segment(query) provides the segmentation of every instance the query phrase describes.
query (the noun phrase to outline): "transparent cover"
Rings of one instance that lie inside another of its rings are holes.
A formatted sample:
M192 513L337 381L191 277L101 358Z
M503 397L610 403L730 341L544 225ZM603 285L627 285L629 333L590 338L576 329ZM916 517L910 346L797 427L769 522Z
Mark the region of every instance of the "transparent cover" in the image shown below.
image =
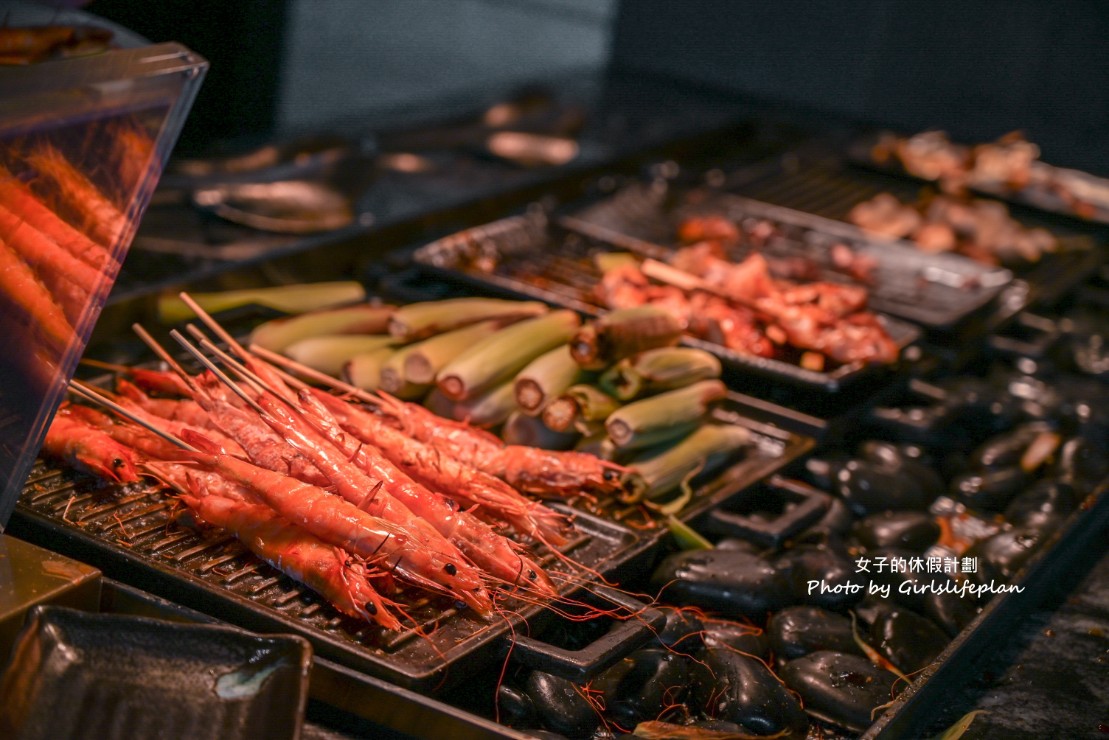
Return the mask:
M44 438L46 429L64 394L197 91L208 63L178 44L161 44L21 66L0 66L0 477L0 531L4 528Z

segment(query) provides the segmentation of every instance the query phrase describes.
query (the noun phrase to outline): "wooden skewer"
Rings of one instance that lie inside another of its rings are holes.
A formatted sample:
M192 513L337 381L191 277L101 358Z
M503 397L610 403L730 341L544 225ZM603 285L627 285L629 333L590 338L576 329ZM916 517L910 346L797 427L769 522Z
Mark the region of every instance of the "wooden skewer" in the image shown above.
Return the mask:
M222 370L177 330L172 330L169 335L176 341L199 362L210 371L257 412L264 413L264 409L241 388Z
M69 386L70 392L86 400L104 407L144 428L169 442L191 452L199 452L199 450L173 435L158 428L108 398L98 391L75 379L70 381Z

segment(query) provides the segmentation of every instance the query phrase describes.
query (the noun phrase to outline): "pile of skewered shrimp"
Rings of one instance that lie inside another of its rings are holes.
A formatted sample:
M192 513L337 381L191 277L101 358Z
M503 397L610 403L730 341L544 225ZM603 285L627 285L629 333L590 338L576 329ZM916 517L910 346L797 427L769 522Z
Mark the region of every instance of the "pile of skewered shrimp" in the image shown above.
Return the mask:
M131 369L111 393L74 382L73 393L113 413L83 404L65 403L47 432L44 453L121 485L151 476L168 486L195 517L233 533L255 554L323 596L344 614L374 622L388 629L401 629L404 610L379 585L397 577L409 586L444 596L482 616L492 615L497 592L540 601L556 597L559 589L522 542L541 543L555 549L566 542L573 525L563 515L521 494L505 480L523 474L532 486L547 477L564 487L567 475L576 475L583 490L614 493L619 483L619 467L582 452L552 452L504 443L485 431L434 416L424 408L382 395L364 396L360 404L313 386L241 346L204 316L233 351L225 352L193 326L195 344L174 331L173 335L207 370L189 374L139 326L136 330L168 364L172 371Z

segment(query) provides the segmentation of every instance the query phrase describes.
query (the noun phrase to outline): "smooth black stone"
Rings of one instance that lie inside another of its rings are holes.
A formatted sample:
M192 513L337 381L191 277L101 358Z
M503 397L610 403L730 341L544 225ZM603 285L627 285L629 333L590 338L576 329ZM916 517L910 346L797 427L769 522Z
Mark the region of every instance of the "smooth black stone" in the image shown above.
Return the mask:
M976 471L965 473L955 478L951 484L951 495L973 509L994 512L1001 511L1027 486L1028 476L1018 466L984 471Z
M867 549L900 548L920 553L925 551L938 540L941 532L939 524L928 513L908 511L904 512L884 512L867 517L856 524L853 529L853 536Z
M666 613L666 623L657 635L658 642L664 646L673 647L682 652L688 653L698 650L702 645L701 633L704 628L702 621L693 611L664 605L655 607L662 610Z
M1077 507L1079 496L1072 485L1064 481L1046 479L1037 482L1010 502L1004 513L1006 521L1016 527L1027 526L1041 530L1046 524L1060 520L1068 515Z
M792 597L786 578L767 560L747 552L714 549L679 552L666 557L653 573L651 581L652 587L660 592L660 599L681 606L696 606L729 618L746 617L762 622L768 612L774 611L790 604Z
M1007 432L989 438L972 452L968 460L970 466L977 470L986 471L1014 467L1019 464L1023 455L1033 441L1043 432L1052 431L1052 426L1044 421L1022 424Z
M891 607L881 611L872 622L869 629L870 643L903 673L913 673L929 665L946 647L949 641L947 635L930 620L905 609Z
M879 440L869 440L860 445L859 452L865 458L875 463L890 467L895 467L907 462L924 464L932 467L933 463L923 448L917 445L905 444L900 444Z
M582 737L590 735L599 723L599 718L593 708L577 689L573 682L541 671L533 671L527 678L525 692L530 698L540 721L546 728L571 737Z
M969 595L965 596L941 591L937 593L927 593L922 597L923 603L922 614L927 617L943 630L949 637L954 637L974 619L979 612L979 600ZM940 576L948 581L953 580L944 574L932 574L938 582Z
M763 548L748 540L735 537L731 537L722 539L716 543L716 549L748 552L752 554L758 554L762 552Z
M979 583L986 584L993 580L1002 583L1009 582L1034 555L1044 540L1046 533L1040 530L1023 527L1004 531L973 545L964 553L964 557L978 558L978 572L972 575Z
M804 706L854 731L861 731L872 724L871 710L890 701L892 684L896 676L875 666L864 657L827 651L819 651L791 661L781 669L780 675L787 685L801 696Z
M1099 443L1085 436L1078 436L1065 441L1061 447L1055 473L1066 481L1079 485L1093 485L1109 476L1109 443L1103 440Z
M898 510L912 510L923 511L943 490L942 482L936 473L925 466L917 464L905 464L894 468L882 466L865 460L849 460L834 474L832 482L833 491L840 496L855 515L864 516L883 511Z
M526 692L517 687L502 683L497 689L496 699L499 712L500 721L512 727L530 727L536 725L536 715L531 699Z
M775 613L768 622L767 633L776 658L780 661L789 661L813 652L822 651L862 654L862 650L854 639L850 618L818 607L808 606L792 606Z
M858 602L864 597L869 580L865 574L857 572L854 562L845 555L828 546L802 545L786 550L775 562L776 566L788 579L796 602L833 609L844 608Z
M724 620L706 620L703 638L705 647L710 649L717 648L724 648L766 659L770 653L770 643L765 631L759 631L746 624Z
M808 732L809 721L798 701L760 661L725 649L711 649L704 652L704 669L693 674L692 703L712 718L735 723L750 734L771 735L782 733L781 737L804 738Z
M688 659L663 648L647 648L635 652L626 659L631 665L612 692L605 695L607 713L622 726L633 727L640 722L657 718L663 708L683 703L689 683Z

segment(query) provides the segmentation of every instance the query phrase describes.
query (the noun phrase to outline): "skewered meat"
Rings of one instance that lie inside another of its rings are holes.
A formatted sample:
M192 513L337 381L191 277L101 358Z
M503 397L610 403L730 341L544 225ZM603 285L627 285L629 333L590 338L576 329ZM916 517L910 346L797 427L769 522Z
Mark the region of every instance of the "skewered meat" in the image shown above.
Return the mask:
M951 196L939 195L910 204L903 203L889 193L882 193L869 200L858 204L848 213L847 220L868 231L880 235L913 240L923 251L956 251L985 264L995 264L1017 260L1032 262L1037 261L1043 253L1055 251L1057 244L1055 237L1042 228L1027 229L1011 217L1004 203L983 199L962 200Z

